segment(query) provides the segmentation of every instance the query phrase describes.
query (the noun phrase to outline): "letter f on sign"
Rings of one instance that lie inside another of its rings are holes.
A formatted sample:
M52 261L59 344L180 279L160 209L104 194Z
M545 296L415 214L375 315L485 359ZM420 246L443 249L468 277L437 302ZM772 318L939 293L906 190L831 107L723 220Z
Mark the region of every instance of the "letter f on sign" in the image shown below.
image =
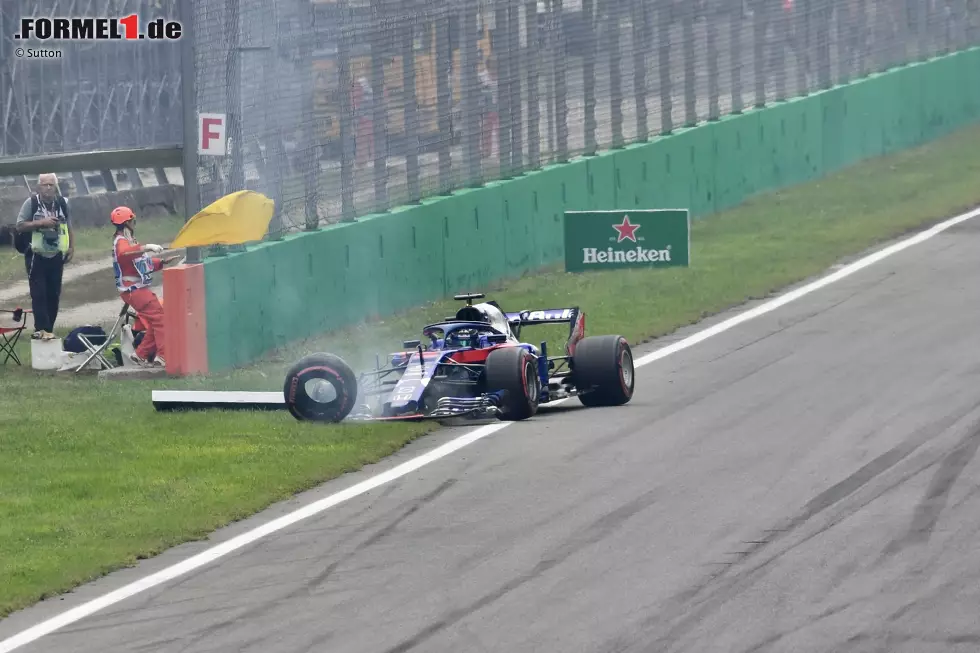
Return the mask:
M199 154L203 155L224 156L226 152L225 131L225 114L209 114L201 113L199 120Z

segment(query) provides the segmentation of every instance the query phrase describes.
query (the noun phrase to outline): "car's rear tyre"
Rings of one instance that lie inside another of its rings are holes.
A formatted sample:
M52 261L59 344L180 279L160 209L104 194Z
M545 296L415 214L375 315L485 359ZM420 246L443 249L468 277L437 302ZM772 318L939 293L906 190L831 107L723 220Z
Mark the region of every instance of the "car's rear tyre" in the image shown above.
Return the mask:
M536 414L538 408L540 381L538 377L537 362L534 356L522 347L505 347L492 351L487 357L485 367L485 385L487 392L505 391L501 407L500 419L507 421L525 420Z
M291 366L286 374L283 391L287 409L297 420L320 422L340 422L354 409L358 387L356 376L348 364L338 356L326 353L315 353L304 357Z
M627 404L633 396L635 379L632 351L626 339L618 335L588 336L577 343L572 361L575 386L582 393L577 396L584 406L615 406Z

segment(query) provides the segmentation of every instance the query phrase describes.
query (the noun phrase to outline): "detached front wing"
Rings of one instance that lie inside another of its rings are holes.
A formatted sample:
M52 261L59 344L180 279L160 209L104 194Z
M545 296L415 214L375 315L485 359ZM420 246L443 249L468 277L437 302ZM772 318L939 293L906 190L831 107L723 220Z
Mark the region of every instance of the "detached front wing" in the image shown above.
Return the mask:
M500 414L500 407L503 396L502 392L488 393L475 397L443 397L438 400L435 408L428 413L418 412L408 413L391 416L375 415L368 406L362 406L360 410L355 409L347 419L351 421L418 421L434 419L445 419L461 417L481 418L490 417L495 417Z

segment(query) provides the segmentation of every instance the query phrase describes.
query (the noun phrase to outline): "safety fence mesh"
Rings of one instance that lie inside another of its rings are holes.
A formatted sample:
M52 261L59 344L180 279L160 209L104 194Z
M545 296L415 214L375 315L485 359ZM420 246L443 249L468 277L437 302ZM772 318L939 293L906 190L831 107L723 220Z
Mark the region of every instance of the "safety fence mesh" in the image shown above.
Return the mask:
M384 211L438 193L507 177L532 168L651 137L746 108L801 95L898 65L978 44L980 36L979 0L351 0L199 0L195 5L198 111L228 113L229 156L199 158L202 203L243 187L259 190L276 199L283 229L299 229Z

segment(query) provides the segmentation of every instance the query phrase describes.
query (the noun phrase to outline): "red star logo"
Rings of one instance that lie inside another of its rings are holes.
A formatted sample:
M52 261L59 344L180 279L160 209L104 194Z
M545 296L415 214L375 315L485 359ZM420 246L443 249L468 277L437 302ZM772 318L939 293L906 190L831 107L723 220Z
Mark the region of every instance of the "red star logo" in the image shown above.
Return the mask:
M619 234L617 241L617 243L627 239L637 242L635 235L635 232L641 225L630 223L628 215L627 214L621 224L613 224L612 226Z

